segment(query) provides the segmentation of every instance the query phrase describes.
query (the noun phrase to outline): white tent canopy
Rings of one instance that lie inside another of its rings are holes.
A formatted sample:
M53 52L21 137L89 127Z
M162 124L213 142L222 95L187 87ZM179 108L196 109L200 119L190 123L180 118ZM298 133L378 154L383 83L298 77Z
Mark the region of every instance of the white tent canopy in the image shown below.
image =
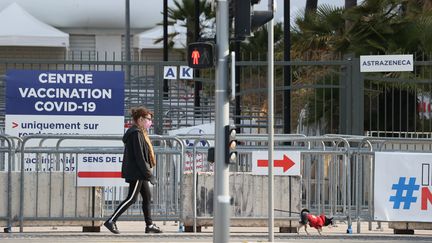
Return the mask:
M135 35L133 42L133 47L141 49L163 49L163 40L155 44L155 41L163 37L163 26L159 25L151 29ZM168 35L175 33L180 33L175 36L173 40L175 49L182 49L186 47L186 28L178 25L168 26Z
M55 28L40 21L31 15L17 4L13 3L0 12L0 46L31 46L54 47L69 47L69 35Z
M41 21L52 26L62 30L71 29L75 29L98 30L102 29L111 30L123 30L125 26L125 6L126 4L124 0L0 0L0 10L15 2L17 3L28 12ZM162 21L163 0L130 0L130 22L131 30L135 33L143 31L153 27L158 23ZM168 0L168 6L174 6L174 0Z

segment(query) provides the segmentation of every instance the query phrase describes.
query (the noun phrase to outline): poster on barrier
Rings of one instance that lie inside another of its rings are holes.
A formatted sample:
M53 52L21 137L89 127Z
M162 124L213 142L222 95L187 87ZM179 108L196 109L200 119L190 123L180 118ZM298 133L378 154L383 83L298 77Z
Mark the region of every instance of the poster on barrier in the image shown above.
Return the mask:
M215 124L213 123L204 124L190 127L167 131L169 135L172 136L180 135L183 139L186 146L186 150L183 163L183 172L191 172L193 169L193 147L196 146L201 148L204 147L208 148L214 145L214 140L211 141L191 139L188 135L193 136L209 134L214 134ZM213 171L213 164L207 162L207 153L200 152L198 151L195 156L196 170L198 172L202 172ZM194 143L198 142L198 144Z
M300 170L301 153L298 151L274 151L273 156L274 166L273 171L274 175L291 176L297 176L301 175ZM268 159L268 151L252 151L252 175L268 175L269 160Z
M60 171L69 172L76 172L77 168L76 157L70 154L58 157L54 154L36 154L25 154L24 159L24 171L29 172L36 172L34 171L41 172Z
M77 173L77 186L83 187L88 186L125 186L129 185L125 181L125 179L121 177L121 166L123 154L79 154L77 159L79 164L79 167Z
M374 190L374 219L381 221L421 222L432 222L432 153L412 153L390 152L375 152L375 159Z

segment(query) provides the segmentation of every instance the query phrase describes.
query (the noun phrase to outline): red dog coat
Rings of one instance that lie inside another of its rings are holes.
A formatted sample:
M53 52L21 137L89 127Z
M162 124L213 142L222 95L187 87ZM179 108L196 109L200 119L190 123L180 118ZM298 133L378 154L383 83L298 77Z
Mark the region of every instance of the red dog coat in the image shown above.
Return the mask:
M319 229L323 227L325 222L325 216L323 214L319 216L311 215L313 214L308 214L307 217L310 227L315 227L313 228Z

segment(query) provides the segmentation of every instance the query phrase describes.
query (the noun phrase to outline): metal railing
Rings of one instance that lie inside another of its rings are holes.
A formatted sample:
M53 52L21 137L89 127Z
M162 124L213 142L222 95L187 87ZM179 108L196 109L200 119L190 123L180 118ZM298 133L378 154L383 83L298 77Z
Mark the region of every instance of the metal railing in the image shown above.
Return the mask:
M0 135L0 174L7 174L5 181L0 188L6 192L7 200L0 200L0 206L7 212L0 215L0 221L4 220L8 230L14 225L19 225L21 232L27 221L55 222L64 221L101 221L114 210L124 197L124 188L113 187L109 195L102 193L98 187L80 188L76 186L79 155L104 154L122 154L121 136L57 135L33 135L20 138ZM275 215L277 220L298 221L298 210L307 208L314 213L324 213L341 221L347 221L348 227L352 226L353 218L357 223L357 232L360 232L359 223L363 221L369 222L369 231L374 220L373 196L374 188L374 160L375 152L385 151L390 152L432 153L432 142L428 139L382 138L332 134L316 137L307 137L303 135L285 135L277 134L275 138L275 151L300 151L300 184L296 184L296 176L278 181L280 187L289 190L289 197L283 202L284 208ZM150 136L154 144L158 165L154 173L159 181L153 188L153 210L154 220L165 221L181 221L184 217L184 203L192 202L193 226L195 230L199 220L211 220L213 216L212 202L209 198L210 192L198 193L198 185L203 186L203 181L198 181L198 176L204 174L212 178L213 165L205 162L208 149L213 143L214 135L194 135L160 136ZM268 141L265 134L241 134L237 136L239 159L238 163L229 167L232 174L233 186L250 187L245 179L252 171L252 152L266 150ZM257 201L267 201L265 189L254 195L256 200L247 204L234 197L232 219L253 220L267 218L266 210L251 216L249 209L256 206ZM186 202L182 201L185 172L193 174L191 193ZM143 217L139 206L133 206L125 213L120 220L139 220ZM252 185L257 188L265 188L266 179L264 178ZM16 202L12 192L17 188L13 181L19 181L19 194ZM183 170L187 159L191 159L192 167L190 173ZM298 187L300 199L296 204L294 187ZM118 142L117 145L99 145L98 142ZM185 144L185 139L193 142L192 147ZM19 205L19 210L13 210L12 205ZM101 201L101 207L97 207L97 200ZM199 171L197 161L199 157L200 163ZM82 203L86 209L79 208ZM75 143L81 146L71 146Z
M22 232L25 221L81 221L85 220L94 221L103 220L105 214L109 214L124 197L111 197L113 200L105 200L105 195L96 187L77 187L78 158L82 155L103 154L123 154L122 136L49 135L30 135L22 138L18 147L13 147L13 139L7 136L3 137L9 146L1 149L2 157L9 155L9 159L3 161L9 164L2 169L10 174L14 171L14 176L18 178L19 184L15 185L19 192L18 202L14 203L20 206L17 215L18 224ZM174 137L164 136L150 136L155 144L155 152L158 162L158 166L154 172L158 179L158 184L153 187L153 212L155 220L176 220L180 219L181 206L178 200L181 188L181 179L183 159L183 142ZM133 220L142 217L142 213L132 207L122 219ZM99 143L117 141L119 145L101 145ZM98 198L103 201L102 207L95 207ZM8 189L8 201L11 200L12 190ZM13 212L9 207L5 207L9 215ZM83 203L87 206L83 209L78 206ZM8 216L8 221L12 222L12 216ZM8 178L8 188L12 186ZM9 229L13 223L8 223Z
M15 156L14 157L16 147L12 137L0 135L0 172L3 171L7 172L7 179L6 183L0 183L6 188L0 188L2 192L6 190L7 199L5 205L0 205L0 207L5 208L6 215L0 215L0 220L6 220L6 225L5 232L10 232L11 230L13 217L12 219L12 209L11 211L12 205L12 164L14 164L14 160ZM4 204L3 203L3 199L0 203ZM6 194L1 193L4 195Z

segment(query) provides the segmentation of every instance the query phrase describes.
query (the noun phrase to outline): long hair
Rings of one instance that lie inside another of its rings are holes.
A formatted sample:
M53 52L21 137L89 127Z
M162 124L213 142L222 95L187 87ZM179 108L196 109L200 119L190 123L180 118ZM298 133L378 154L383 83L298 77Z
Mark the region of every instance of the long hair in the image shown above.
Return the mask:
M133 120L136 123L140 117L146 117L147 115L151 115L151 117L153 117L153 113L149 110L146 108L142 106L138 107L134 107L130 109L130 113Z
M153 113L149 110L146 108L142 106L138 107L134 107L130 109L131 116L134 122L137 123L138 119L141 117L145 117L149 115L151 115L151 117L153 117ZM144 139L149 148L149 152L150 164L151 168L156 166L156 162L153 145L152 144L149 138L147 130L144 128L140 128L144 136Z

